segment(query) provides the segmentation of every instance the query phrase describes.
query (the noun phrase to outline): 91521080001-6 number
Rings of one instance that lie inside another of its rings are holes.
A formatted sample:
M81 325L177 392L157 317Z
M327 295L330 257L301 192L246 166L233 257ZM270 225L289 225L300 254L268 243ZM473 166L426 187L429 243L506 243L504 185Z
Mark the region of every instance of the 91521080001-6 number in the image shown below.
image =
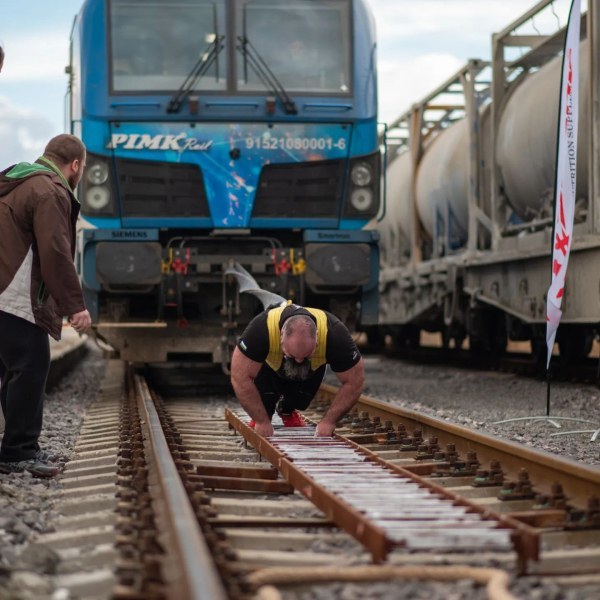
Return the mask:
M249 137L245 139L246 149L253 149L276 150L324 150L329 149L346 150L346 141L343 137L335 140L330 137L267 137L257 136L255 137Z

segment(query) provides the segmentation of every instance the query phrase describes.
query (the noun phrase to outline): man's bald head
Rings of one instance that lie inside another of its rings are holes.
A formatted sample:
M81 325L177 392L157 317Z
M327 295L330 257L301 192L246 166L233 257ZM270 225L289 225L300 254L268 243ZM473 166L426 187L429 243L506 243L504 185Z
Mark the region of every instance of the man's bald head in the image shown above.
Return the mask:
M281 334L281 350L283 354L282 368L286 377L292 380L301 381L307 379L311 373L311 364L310 357L315 353L317 342L317 330L314 321L309 317L305 315L297 315L287 319L282 327Z
M282 350L285 356L290 357L299 362L312 356L316 348L317 342L317 329L313 320L308 315L297 315L289 318L284 322L281 332L281 338Z

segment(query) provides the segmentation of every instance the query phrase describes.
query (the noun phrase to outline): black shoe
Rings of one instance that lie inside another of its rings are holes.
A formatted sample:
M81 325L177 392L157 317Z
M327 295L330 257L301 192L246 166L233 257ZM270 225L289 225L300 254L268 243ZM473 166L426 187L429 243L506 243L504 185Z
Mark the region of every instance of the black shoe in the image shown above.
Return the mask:
M30 472L32 476L40 478L52 478L59 474L60 470L58 466L35 458L19 461L4 461L0 462L0 473L7 474L16 473L20 473L25 471Z
M42 462L59 463L64 463L66 459L62 456L43 449L41 449L36 452L35 459Z

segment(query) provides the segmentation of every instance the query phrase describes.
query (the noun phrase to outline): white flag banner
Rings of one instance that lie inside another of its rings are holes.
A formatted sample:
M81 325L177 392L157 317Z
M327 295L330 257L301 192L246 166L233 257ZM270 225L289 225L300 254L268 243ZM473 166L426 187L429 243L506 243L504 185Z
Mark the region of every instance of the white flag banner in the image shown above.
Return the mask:
M573 0L571 7L565 43L560 94L557 163L556 167L555 212L552 258L552 279L547 295L547 323L546 338L548 349L547 370L549 366L553 347L562 312L560 308L564 292L565 280L572 240L576 187L576 168L578 123L580 20L580 0Z

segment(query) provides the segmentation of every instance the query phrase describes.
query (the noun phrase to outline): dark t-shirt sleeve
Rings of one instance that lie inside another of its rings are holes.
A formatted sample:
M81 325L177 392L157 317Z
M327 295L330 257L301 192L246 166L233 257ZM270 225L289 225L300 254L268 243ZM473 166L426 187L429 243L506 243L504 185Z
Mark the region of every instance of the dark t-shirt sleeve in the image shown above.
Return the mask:
M360 353L348 330L343 323L336 318L329 319L328 327L327 344L326 351L327 361L331 368L335 372L344 372L351 368L359 362L361 358Z
M242 334L238 341L237 346L242 353L248 358L256 362L264 362L268 355L269 347L269 343L267 321L267 313L263 312L256 316L248 325Z

